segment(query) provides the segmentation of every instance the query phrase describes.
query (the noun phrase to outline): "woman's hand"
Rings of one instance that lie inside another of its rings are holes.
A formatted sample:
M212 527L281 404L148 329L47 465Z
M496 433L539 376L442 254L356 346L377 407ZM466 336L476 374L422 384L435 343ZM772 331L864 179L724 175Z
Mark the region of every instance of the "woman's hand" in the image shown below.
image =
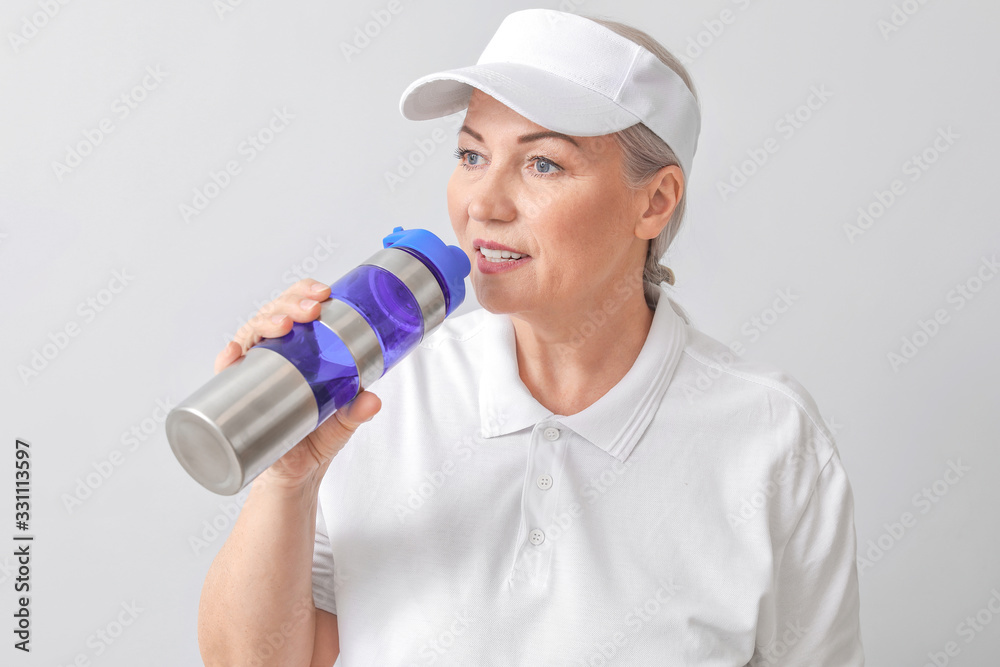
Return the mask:
M370 391L362 391L355 399L340 408L316 430L307 436L262 473L261 477L282 485L297 486L318 481L335 455L344 447L359 425L371 419L381 409L381 400ZM215 374L220 372L242 357L249 349L263 338L274 338L283 336L291 330L293 322L310 322L320 315L320 303L329 297L330 287L311 279L303 279L291 286L276 299L266 304L238 331L233 340L220 352L215 361Z

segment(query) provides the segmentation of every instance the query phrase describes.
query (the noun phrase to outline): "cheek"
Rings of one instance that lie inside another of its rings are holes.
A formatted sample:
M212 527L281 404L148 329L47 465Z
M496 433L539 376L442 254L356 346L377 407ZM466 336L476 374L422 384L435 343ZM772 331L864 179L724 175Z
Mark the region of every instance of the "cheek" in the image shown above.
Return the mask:
M604 246L614 243L619 232L622 210L619 202L613 199L610 193L591 192L585 193L574 201L571 211L567 211L572 217L571 233L588 250L596 246Z
M465 212L466 208L461 205L462 196L461 189L457 183L454 174L449 180L446 190L447 206L453 227L460 225L464 226L467 219Z
M602 189L579 193L560 209L558 216L559 224L548 227L552 232L547 247L559 247L561 256L567 260L567 266L572 265L574 272L593 273L597 267L603 267L613 260L632 239L631 224L624 210L623 202L616 192Z

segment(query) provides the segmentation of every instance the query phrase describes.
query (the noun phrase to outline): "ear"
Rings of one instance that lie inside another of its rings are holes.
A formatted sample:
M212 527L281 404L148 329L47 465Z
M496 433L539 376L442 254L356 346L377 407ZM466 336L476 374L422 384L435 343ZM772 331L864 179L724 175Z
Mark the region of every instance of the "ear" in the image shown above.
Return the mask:
M654 176L649 184L639 192L644 201L648 201L647 209L637 223L635 229L635 235L639 238L648 240L656 237L665 227L669 222L672 215L683 194L685 185L683 172L679 166L673 165L661 168Z

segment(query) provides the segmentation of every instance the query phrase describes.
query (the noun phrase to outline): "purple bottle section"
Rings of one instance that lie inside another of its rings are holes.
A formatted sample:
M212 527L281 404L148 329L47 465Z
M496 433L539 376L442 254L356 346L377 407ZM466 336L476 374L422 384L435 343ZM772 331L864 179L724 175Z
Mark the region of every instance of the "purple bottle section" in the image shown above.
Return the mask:
M390 272L379 267L363 265L343 277L331 286L331 298L337 298L354 307L374 329L383 352L384 370L388 371L414 346L420 342L423 332L422 314L419 305L402 281Z
M256 345L274 350L293 363L305 378L314 394L319 412L317 426L330 416L340 406L351 400L357 393L359 382L359 373L345 344L325 326L317 321L305 323L294 323L291 332L279 338L265 338Z
M419 304L403 283L391 273L379 267L364 265L354 269L331 286L331 297L347 303L363 316L375 332L383 353L384 373L396 364L409 350L420 342L423 332L423 320ZM307 323L294 323L291 331L283 337L262 339L257 345L276 351L294 364L306 379L315 396L319 412L317 426L357 395L359 384L359 372L347 347L328 327L317 320Z

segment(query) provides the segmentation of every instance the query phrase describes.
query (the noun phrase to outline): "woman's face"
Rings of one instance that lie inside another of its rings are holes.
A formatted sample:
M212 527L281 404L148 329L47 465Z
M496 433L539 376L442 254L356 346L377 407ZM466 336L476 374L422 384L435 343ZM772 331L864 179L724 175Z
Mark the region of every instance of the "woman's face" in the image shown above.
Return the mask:
M472 264L471 279L479 303L493 313L551 313L603 300L629 277L637 278L628 285L641 291L640 276L649 239L637 236L636 223L650 203L645 191L630 192L621 181L621 152L611 136L585 137L556 136L475 88L458 141L459 163L449 181L447 192L449 215L460 246L466 251ZM478 246L484 242L496 242L529 257L513 262L489 263Z

